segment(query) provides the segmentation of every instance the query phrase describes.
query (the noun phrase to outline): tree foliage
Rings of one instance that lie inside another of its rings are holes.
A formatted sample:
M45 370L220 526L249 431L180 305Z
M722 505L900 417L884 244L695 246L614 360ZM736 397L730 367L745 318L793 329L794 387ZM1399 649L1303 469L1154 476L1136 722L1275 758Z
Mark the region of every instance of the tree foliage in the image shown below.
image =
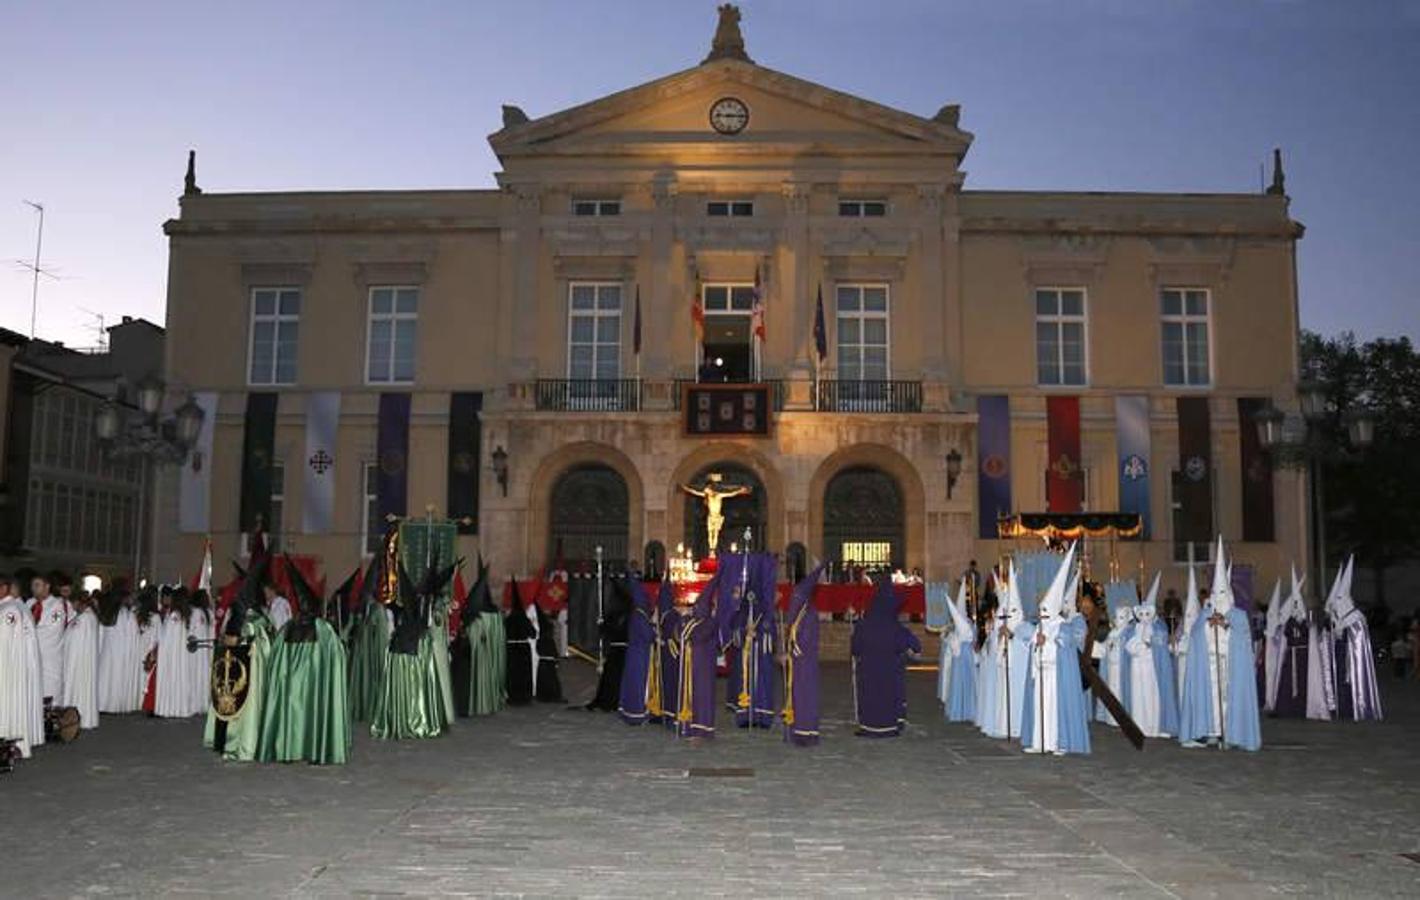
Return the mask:
M1321 383L1329 398L1328 415L1314 432L1323 454L1328 555L1335 564L1354 551L1359 564L1375 569L1378 575L1398 561L1420 556L1420 439L1420 356L1408 338L1381 338L1360 344L1351 332L1329 338L1305 331L1302 338L1302 362L1305 375ZM1350 450L1345 415L1360 405L1369 410L1375 419L1375 439L1370 449ZM1378 592L1383 590L1383 580L1378 580Z

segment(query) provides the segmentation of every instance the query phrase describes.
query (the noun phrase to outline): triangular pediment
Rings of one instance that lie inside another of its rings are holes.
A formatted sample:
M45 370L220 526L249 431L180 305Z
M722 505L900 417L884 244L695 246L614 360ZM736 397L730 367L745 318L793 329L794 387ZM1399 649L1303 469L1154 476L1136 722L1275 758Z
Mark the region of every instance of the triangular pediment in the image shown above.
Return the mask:
M957 127L953 116L920 117L750 63L734 60L718 60L534 120L511 123L488 139L501 160L548 155L648 153L659 147L719 146L745 152L895 153L949 157L958 163L969 147L973 136ZM736 135L721 135L710 126L709 109L721 97L736 97L749 108L748 125Z

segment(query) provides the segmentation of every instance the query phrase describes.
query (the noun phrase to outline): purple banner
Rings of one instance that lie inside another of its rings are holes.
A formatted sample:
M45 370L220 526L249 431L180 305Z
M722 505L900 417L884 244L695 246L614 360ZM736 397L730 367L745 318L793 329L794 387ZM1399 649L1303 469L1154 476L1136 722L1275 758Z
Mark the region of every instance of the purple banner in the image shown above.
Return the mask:
M405 393L386 393L380 395L378 418L377 459L377 506L381 521L385 522L389 516L404 517L407 513L408 450L411 396Z

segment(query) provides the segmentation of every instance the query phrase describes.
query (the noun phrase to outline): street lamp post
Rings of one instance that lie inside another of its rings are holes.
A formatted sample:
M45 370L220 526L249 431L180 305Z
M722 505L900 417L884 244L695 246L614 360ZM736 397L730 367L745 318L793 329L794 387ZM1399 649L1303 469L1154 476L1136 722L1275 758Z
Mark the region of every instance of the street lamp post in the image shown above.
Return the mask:
M112 460L136 460L140 467L133 579L136 588L141 570L146 499L151 467L155 464L180 464L187 458L202 428L205 412L190 397L167 418L160 415L162 401L167 387L157 379L147 379L138 385L135 395L136 406L113 401L106 402L94 416L94 432L105 455Z
M1297 393L1302 422L1301 433L1288 433L1286 415L1274 406L1266 406L1253 415L1260 443L1278 465L1306 465L1309 477L1309 502L1313 523L1312 541L1316 565L1316 591L1320 594L1326 590L1326 536L1324 466L1331 459L1344 459L1369 448L1374 443L1374 418L1369 409L1359 403L1349 404L1341 418L1346 426L1347 444L1336 444L1328 437L1321 426L1332 413L1324 384L1308 378L1297 385Z

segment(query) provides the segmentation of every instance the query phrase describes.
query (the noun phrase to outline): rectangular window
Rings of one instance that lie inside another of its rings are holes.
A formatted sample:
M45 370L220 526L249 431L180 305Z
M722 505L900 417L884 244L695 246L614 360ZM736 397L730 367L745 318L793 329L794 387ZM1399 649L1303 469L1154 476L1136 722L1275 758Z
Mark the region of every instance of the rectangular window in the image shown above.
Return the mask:
M621 212L621 200L590 199L577 199L572 202L573 215L594 217L607 216L619 216Z
M837 376L840 381L882 382L889 379L889 342L888 285L863 285L838 285L836 297L837 318L836 322L838 367Z
M708 313L728 313L733 312L750 313L753 307L754 289L752 284L705 284L702 289L704 309Z
M843 217L882 217L886 215L887 207L886 201L880 200L848 199L841 199L838 204L838 216Z
M1042 288L1035 291L1035 318L1038 383L1044 386L1082 386L1087 384L1086 357L1086 301L1084 289L1076 288Z
M568 378L575 380L616 380L620 374L622 285L613 283L572 283L569 287Z
M370 288L367 363L367 380L371 383L413 383L415 374L415 350L420 289L416 287L404 286L384 286Z
M301 289L289 287L254 288L251 293L251 315L249 365L249 383L253 385L291 385L297 381L297 354L301 300Z
M1211 382L1211 363L1209 347L1209 293L1206 289L1184 288L1170 288L1161 291L1163 371L1165 386L1208 386Z
M267 550L272 553L280 552L282 544L281 537L283 528L285 489L285 472L284 461L273 460L270 466L270 520L263 520L263 535ZM249 557L251 550L251 533L242 533L241 538L241 555Z
M379 517L378 494L378 469L374 462L365 462L362 468L362 537L361 541L362 553L366 556L372 556L380 552L384 529Z
M707 203L706 210L708 216L715 217L750 217L754 215L754 203L750 201L727 201L711 201Z

